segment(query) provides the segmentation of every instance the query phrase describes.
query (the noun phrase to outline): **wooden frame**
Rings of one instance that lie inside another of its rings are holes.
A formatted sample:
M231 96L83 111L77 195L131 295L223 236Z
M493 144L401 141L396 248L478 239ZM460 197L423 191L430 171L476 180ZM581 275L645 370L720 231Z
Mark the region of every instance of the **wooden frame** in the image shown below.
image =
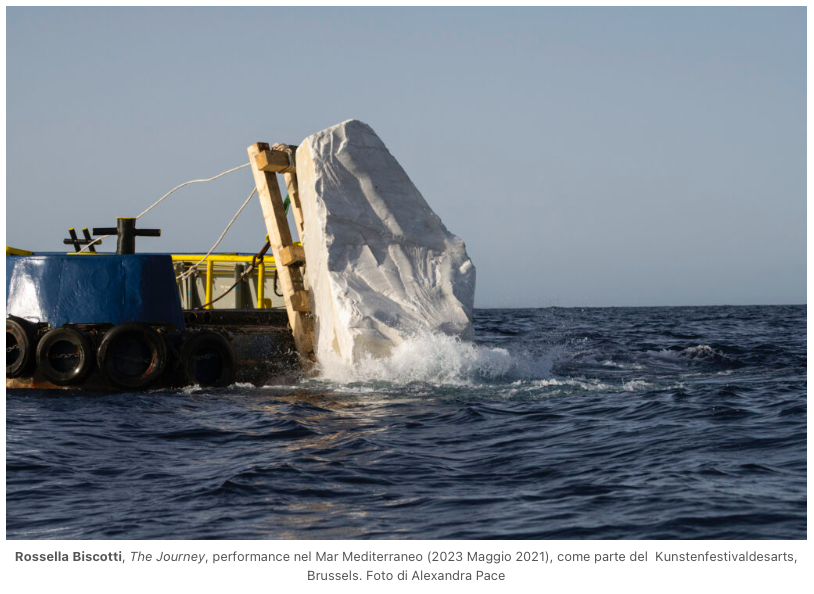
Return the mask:
M286 170L285 177L291 203L301 240L303 232L302 217L295 171L290 169L289 154L285 151L271 149L268 143L255 143L247 148L250 162L272 250L278 261L277 271L295 343L302 368L308 370L315 361L313 345L313 320L309 295L304 286L301 267L305 265L304 251L294 245L277 179L276 172Z

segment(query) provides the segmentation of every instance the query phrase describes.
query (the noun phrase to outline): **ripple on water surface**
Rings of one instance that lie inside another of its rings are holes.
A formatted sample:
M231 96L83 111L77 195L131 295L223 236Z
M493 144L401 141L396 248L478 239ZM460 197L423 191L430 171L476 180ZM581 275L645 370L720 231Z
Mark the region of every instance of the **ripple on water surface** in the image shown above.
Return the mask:
M476 312L477 344L462 344L446 337L422 337L404 344L388 360L368 361L354 369L326 360L320 377L288 386L236 386L215 392L195 388L173 393L95 395L79 392L8 391L7 401L7 538L806 538L806 306L748 307L483 310Z

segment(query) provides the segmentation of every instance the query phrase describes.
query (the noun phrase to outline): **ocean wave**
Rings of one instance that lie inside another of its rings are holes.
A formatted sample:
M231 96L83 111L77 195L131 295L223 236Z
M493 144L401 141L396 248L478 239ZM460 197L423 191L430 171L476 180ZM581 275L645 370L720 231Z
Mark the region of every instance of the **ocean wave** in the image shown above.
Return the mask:
M613 385L597 380L566 378L560 379L552 378L530 382L531 386L540 388L561 387L578 388L587 391L615 391L616 388Z
M476 329L489 324L523 330L514 337L476 333L476 344L436 336L408 342L386 359L366 362L357 369L321 369L318 378L286 378L257 390L241 383L226 388L98 395L79 391L9 390L6 400L6 539L383 539L396 537L410 539L687 539L806 539L807 470L806 307L790 308L647 308L511 310L476 310ZM699 338L677 339L664 332L675 328ZM697 515L698 501L712 501Z
M677 347L655 351L651 350L646 351L647 354L661 359L681 360L702 363L710 363L722 365L736 365L740 362L736 359L720 350L704 344L694 346L685 348Z
M631 392L643 391L651 388L652 384L646 381L642 380L630 380L622 385L623 390Z
M611 360L605 360L601 361L601 365L605 367L610 367L620 369L624 369L643 370L644 366L640 364L636 363L621 363Z

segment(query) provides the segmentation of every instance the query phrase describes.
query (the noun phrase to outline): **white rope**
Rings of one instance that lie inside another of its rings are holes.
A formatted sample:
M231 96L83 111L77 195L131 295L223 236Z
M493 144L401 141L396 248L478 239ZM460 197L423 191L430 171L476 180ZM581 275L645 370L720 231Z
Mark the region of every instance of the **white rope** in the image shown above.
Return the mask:
M227 174L249 166L251 163L246 163L223 172L213 177L205 179L198 179L185 182L177 186L171 190L140 214L136 218L136 219L140 218L152 209L177 190L187 185L195 183L212 181L221 177Z
M111 237L111 235L105 235L94 239L82 248L76 253L80 253L91 247L93 245L97 243L97 242L101 243L102 240Z
M254 188L246 200L241 206L226 227L216 242L202 259L191 267L188 271L176 277L177 281L183 280L192 274L197 271L197 267L207 259L218 246L232 225L247 205L256 192L256 188Z
M183 183L177 186L168 192L136 217L136 220L140 218L180 188L194 183L207 182L215 180L227 174L244 168L250 165L250 163L246 163L223 172L211 178L191 180ZM113 235L105 235L95 239L79 250L78 254L84 251L94 244Z

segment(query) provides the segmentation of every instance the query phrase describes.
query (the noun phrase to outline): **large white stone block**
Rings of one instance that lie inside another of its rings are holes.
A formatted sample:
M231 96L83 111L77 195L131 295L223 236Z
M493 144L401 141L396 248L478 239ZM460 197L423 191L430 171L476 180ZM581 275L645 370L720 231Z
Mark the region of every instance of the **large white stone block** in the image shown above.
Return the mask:
M351 364L367 356L383 357L410 336L439 332L471 341L475 282L475 270L461 239L449 232L378 136L365 122L350 120L307 137L297 149L296 160L305 231L303 239L315 321L315 348L318 359L332 352Z

